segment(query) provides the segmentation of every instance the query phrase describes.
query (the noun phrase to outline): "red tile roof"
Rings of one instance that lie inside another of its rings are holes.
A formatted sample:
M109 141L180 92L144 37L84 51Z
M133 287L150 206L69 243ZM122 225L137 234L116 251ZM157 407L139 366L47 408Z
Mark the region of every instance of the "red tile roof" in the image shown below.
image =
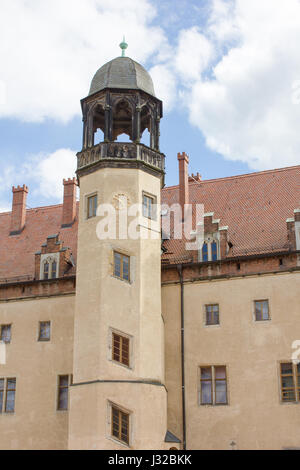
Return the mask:
M239 256L271 252L278 252L288 250L287 228L286 219L294 217L294 210L300 207L300 166L286 168L199 182L189 182L190 204L204 204L204 213L214 212L214 219L220 219L220 226L228 226L228 237L233 246L230 256ZM193 253L185 251L185 241L175 240L168 240L164 244L169 253L165 254L164 258L172 259L190 258ZM169 205L179 202L179 190L178 186L163 188L162 193L162 202Z
M76 260L77 246L78 217L71 228L61 228L62 218L62 205L49 206L26 210L26 224L24 229L20 235L14 236L9 235L10 228L11 212L0 214L0 280L29 276L32 280L34 273L35 253L41 250L41 245L45 243L49 235L59 234L59 239L64 241L64 247L70 247Z
M233 245L231 256L239 256L270 252L277 252L288 250L286 219L294 217L294 209L300 208L300 166L199 182L190 182L190 203L195 204L204 204L204 212L214 212L214 219L220 219L220 226L228 226L229 239ZM72 249L74 258L76 261L78 221L70 228L61 229L62 213L62 205L57 205L26 210L26 225L22 233L16 236L9 236L11 213L0 213L0 280L28 276L32 278L34 274L34 254L40 250L42 244L46 242L47 236L59 233L59 238L64 241L64 246ZM168 251L163 257L171 260L190 259L191 252L185 252L185 242L180 240L167 240L164 244ZM179 186L165 187L162 191L162 203L171 205L179 202Z

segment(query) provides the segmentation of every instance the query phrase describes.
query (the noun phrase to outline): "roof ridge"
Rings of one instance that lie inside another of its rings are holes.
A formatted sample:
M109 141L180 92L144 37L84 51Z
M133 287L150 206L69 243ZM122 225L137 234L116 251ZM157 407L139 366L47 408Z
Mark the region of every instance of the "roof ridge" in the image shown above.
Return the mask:
M249 177L252 177L263 174L269 174L279 172L287 171L291 170L298 169L300 170L300 165L294 165L294 166L279 168L267 170L258 171L258 172L247 173L243 174L217 178L210 179L198 181L189 181L189 185L195 184L212 183L210 182L222 181L226 180L241 179ZM179 185L177 184L178 185L166 186L166 187L162 189L162 191L172 189L178 189Z

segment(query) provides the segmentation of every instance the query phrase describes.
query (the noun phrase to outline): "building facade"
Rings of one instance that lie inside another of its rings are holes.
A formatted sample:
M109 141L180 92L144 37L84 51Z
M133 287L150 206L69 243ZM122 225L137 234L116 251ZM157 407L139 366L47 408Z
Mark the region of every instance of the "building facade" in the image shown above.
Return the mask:
M206 181L198 174L189 176L187 154L178 154L179 185L164 187L165 159L159 144L162 103L155 95L151 78L144 68L130 58L122 56L101 67L93 79L89 95L82 100L83 126L83 146L78 155L77 179L64 180L64 199L61 205L26 209L27 187L13 187L12 212L0 214L0 448L5 449L248 449L275 449L300 448L300 330L300 166ZM129 136L130 142L120 142L122 134ZM147 146L142 138L146 133L148 137ZM80 201L75 196L79 185Z

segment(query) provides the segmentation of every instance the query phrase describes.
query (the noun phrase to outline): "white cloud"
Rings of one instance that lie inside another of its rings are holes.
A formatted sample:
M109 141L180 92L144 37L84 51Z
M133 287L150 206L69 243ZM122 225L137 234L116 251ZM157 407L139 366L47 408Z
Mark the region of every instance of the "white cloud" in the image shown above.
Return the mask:
M31 198L38 200L42 198L47 201L48 199L52 203L61 203L63 196L63 179L71 178L75 176L76 166L76 152L69 149L61 149L49 154L40 154L31 156L27 158L23 165L16 167L10 166L5 168L3 175L0 178L0 211L11 210L8 200L11 195L11 187L26 184L29 188L29 193Z
M255 170L296 164L300 164L300 56L299 52L300 34L300 0L211 0L206 25L178 30L177 47L172 49L162 28L152 25L153 18L166 24L167 12L164 8L164 18L160 19L150 0L84 0L52 0L44 3L39 0L2 0L0 23L0 117L10 117L28 121L42 121L45 117L66 121L81 113L79 99L86 96L93 75L100 65L120 54L118 46L124 33L129 44L128 55L143 63L153 55L155 65L150 72L153 78L157 96L163 100L167 112L177 103L188 108L190 121L201 130L209 147L229 159L245 161ZM52 156L49 165L57 158Z
M179 35L178 49L176 54L175 63L175 68L183 82L188 82L191 80L195 80L200 79L203 72L210 64L214 56L214 48L210 41L200 32L198 28L193 27L190 29L181 31Z
M33 157L30 163L26 163L26 170L35 184L34 194L38 194L48 199L55 199L59 202L61 202L63 194L63 179L66 179L70 177L74 177L76 169L76 152L69 149L60 149L46 156L40 155Z
M226 1L216 0L206 34L215 50L220 52L220 40L224 52L216 61L211 74L205 76L205 71L198 79L192 70L189 77L194 79L185 92L185 100L189 109L191 122L201 130L205 137L208 146L231 160L241 160L247 163L254 169L263 169L291 165L300 163L300 105L296 98L300 95L296 85L300 77L300 57L299 53L300 35L300 2L296 0L285 2L278 0L236 0L235 4ZM201 40L203 36L193 28L190 32ZM184 56L181 63L183 67L188 65ZM236 42L230 44L234 37ZM192 69L193 63L188 66Z
M162 29L149 25L157 12L149 0L95 0L53 0L49 1L31 0L2 0L0 20L0 82L6 89L6 100L0 101L0 117L12 117L27 121L41 121L46 117L66 121L81 113L79 100L87 95L92 77L98 68L104 63L120 54L119 44L124 33L129 44L128 54L142 63L154 53L159 53L162 58L168 48Z
M177 80L176 75L170 66L165 64L161 64L153 67L149 72L153 80L155 89L155 94L159 99L163 100L164 110L168 111L172 108L175 102L177 94L176 87L177 89Z

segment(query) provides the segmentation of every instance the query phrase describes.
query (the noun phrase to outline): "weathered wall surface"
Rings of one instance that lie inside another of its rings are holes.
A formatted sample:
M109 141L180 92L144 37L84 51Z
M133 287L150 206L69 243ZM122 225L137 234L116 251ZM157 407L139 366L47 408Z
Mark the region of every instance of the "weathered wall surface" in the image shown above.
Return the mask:
M0 378L11 378L16 377L16 398L14 414L0 413L0 449L66 449L68 440L68 411L57 411L57 387L58 375L67 375L72 374L73 362L73 339L74 295L69 295L46 298L5 302L0 302L0 324L12 324L12 334L11 343L6 346L6 365L0 365ZM51 340L46 342L38 342L39 321L51 321Z
M291 362L293 340L300 339L300 273L295 273L247 277L243 278L185 284L185 344L187 427L187 449L231 449L230 445L233 440L237 449L276 449L300 447L299 427L300 423L300 403L281 403L279 365L280 361ZM180 317L180 285L164 285L162 293L166 340L166 383L168 390L168 425L171 431L180 434L181 426L181 376L178 369L180 362L180 337L179 333ZM208 365L226 365L228 377L228 405L220 406L204 406L199 404L199 367ZM253 300L269 299L271 320L262 322L254 321ZM204 308L205 304L220 304L220 325L208 327L204 323Z

